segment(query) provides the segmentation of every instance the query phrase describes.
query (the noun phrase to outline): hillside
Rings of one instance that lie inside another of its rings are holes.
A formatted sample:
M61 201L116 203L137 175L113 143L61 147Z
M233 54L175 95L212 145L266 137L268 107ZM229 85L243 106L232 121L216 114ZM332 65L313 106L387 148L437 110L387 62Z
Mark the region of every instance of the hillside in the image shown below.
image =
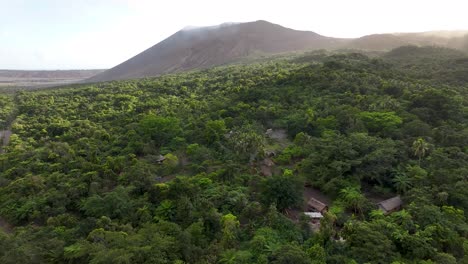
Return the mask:
M364 36L360 38L352 40L351 42L344 46L346 48L362 50L371 50L386 51L402 46L407 45L412 43L403 38L393 34L374 34L372 35Z
M432 80L437 80L454 84L465 84L468 80L468 55L458 50L440 47L428 46L423 47L411 46L402 46L391 51L382 56L386 61L395 65L403 72L417 78Z
M435 32L392 34L376 34L354 39L345 39L326 37L310 31L299 31L287 28L265 21L257 21L248 23L228 24L223 24L219 26L182 30L143 52L111 69L106 71L87 80L89 82L96 82L114 80L132 79L205 68L227 64L247 58L256 58L281 53L289 53L299 51L326 49L333 50L350 49L372 51L387 51L404 45L429 46L435 45L458 49L468 52L468 37L463 34L467 32Z
M255 55L270 54L310 49L318 49L336 47L341 44L344 40L325 37L312 32L298 31L290 29L264 21L256 21L256 22L236 24L226 24L215 27L181 30L168 38L125 62L101 74L89 79L90 82L125 79L132 79L194 69L205 68L232 62L237 59Z
M404 33L382 34L374 34L355 39L344 45L348 48L367 50L373 50L388 51L399 47L408 45L421 46L436 46L462 50L463 51L468 52L468 31L428 31L430 32L412 33Z
M468 263L468 180L468 81L457 75L442 75L444 61L461 61L450 69L456 72L467 72L466 56L450 49L409 47L390 51L379 58L357 53L310 52L304 55L284 56L251 64L231 65L137 80L108 82L17 93L11 96L0 95L0 121L14 133L0 158L0 263L192 263L293 264L392 263Z

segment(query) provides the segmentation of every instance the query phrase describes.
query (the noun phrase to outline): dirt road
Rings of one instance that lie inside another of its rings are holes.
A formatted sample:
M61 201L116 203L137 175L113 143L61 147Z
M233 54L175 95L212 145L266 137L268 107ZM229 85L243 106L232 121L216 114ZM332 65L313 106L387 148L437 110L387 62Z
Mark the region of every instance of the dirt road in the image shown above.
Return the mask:
M12 233L13 229L11 225L2 218L0 216L0 229L4 231L4 232L10 234L8 233Z
M0 148L0 153L3 153L3 147L7 145L9 143L10 137L12 133L10 130L1 130L0 133L0 141L1 145Z

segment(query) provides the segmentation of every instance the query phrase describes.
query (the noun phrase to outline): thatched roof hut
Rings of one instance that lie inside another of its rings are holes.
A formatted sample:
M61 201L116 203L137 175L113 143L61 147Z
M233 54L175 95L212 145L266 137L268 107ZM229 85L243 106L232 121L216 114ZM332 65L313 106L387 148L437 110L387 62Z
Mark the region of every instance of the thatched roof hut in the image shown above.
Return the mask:
M386 200L382 201L377 204L380 210L381 210L386 214L396 211L400 209L402 205L402 201L400 196L396 196Z
M310 198L307 203L307 207L308 206L310 210L314 210L318 212L322 213L328 210L328 206L324 203L314 198Z

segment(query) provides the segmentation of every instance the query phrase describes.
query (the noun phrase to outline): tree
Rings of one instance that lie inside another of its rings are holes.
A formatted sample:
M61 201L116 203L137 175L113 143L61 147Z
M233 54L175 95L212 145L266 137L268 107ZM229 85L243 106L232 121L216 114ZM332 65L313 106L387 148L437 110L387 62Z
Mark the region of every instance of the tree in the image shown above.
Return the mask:
M172 201L170 200L163 200L160 205L156 208L155 212L155 216L156 220L167 220L169 221L173 219L175 215L175 208Z
M265 227L257 230L254 236L250 242L250 247L252 251L257 255L266 254L271 254L280 248L282 242L280 237L279 232L271 228Z
M224 137L224 135L227 131L226 125L224 120L210 120L206 122L205 127L204 135L206 141L209 145L219 141Z
M249 251L237 250L229 249L227 250L221 254L221 258L219 259L219 263L226 264L240 264L251 263L252 255Z
M412 186L412 181L410 177L409 177L405 174L401 173L397 173L392 180L393 183L395 187L399 193L406 193Z
M354 212L359 212L362 216L362 209L366 201L366 199L362 193L361 192L359 188L355 187L347 187L343 189L340 192L341 197L345 203L348 207L349 208L353 209Z
M312 261L311 264L326 264L326 253L324 249L321 245L317 244L316 244L309 248L307 252L310 257Z
M301 182L293 176L281 175L275 175L275 176L265 179L262 185L262 197L263 203L267 206L271 204L276 204L278 210L282 211L288 208L293 208L302 205L303 198L302 197L302 186Z
M423 138L419 138L413 142L412 147L414 155L418 157L419 163L419 167L421 162L422 157L424 157L429 149L429 145Z
M394 112L360 112L359 116L365 124L370 132L381 132L387 134L393 132L398 126L402 124L402 119Z
M351 257L359 263L392 263L392 261L396 260L398 256L398 252L391 239L386 236L384 231L386 226L381 226L380 222L376 223L353 221L346 223L343 233L348 251Z
M128 194L128 190L121 186L120 186L111 192L107 193L102 197L98 195L91 196L85 200L82 205L82 209L85 213L87 215L96 217L107 216L111 218L121 218L119 219L127 218L132 216L132 204L130 196Z
M284 245L278 250L273 254L271 263L274 264L289 264L293 263L298 264L311 264L310 258L309 257L303 249L298 246L294 244L287 244L285 245Z
M155 141L158 146L161 146L168 143L173 138L179 135L182 131L180 124L180 120L176 118L172 117L166 117L158 116L151 114L144 116L140 122L140 126L141 130L146 136Z
M237 217L231 214L227 214L222 217L222 227L223 225L222 234L222 244L223 244L225 248L231 248L236 245L240 224L240 223L237 219Z
M265 137L254 130L252 126L245 126L234 132L230 134L229 140L236 154L240 157L244 159L248 158L251 163L255 158L259 155L263 155L264 151L265 143Z
M455 264L459 263L454 256L450 255L451 254L440 252L442 253L438 253L432 258L437 262L435 263L451 264Z

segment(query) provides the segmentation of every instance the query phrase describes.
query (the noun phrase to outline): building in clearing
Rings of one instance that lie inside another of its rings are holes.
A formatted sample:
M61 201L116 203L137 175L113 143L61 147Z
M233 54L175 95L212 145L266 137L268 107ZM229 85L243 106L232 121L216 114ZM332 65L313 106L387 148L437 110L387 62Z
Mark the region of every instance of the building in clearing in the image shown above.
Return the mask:
M396 196L396 197L391 198L380 202L377 204L380 210L381 210L385 213L383 214L388 214L392 212L400 210L402 205L402 201L400 196Z
M324 212L328 211L328 206L320 201L314 198L310 198L307 203L308 210L309 210L321 213L323 214Z

